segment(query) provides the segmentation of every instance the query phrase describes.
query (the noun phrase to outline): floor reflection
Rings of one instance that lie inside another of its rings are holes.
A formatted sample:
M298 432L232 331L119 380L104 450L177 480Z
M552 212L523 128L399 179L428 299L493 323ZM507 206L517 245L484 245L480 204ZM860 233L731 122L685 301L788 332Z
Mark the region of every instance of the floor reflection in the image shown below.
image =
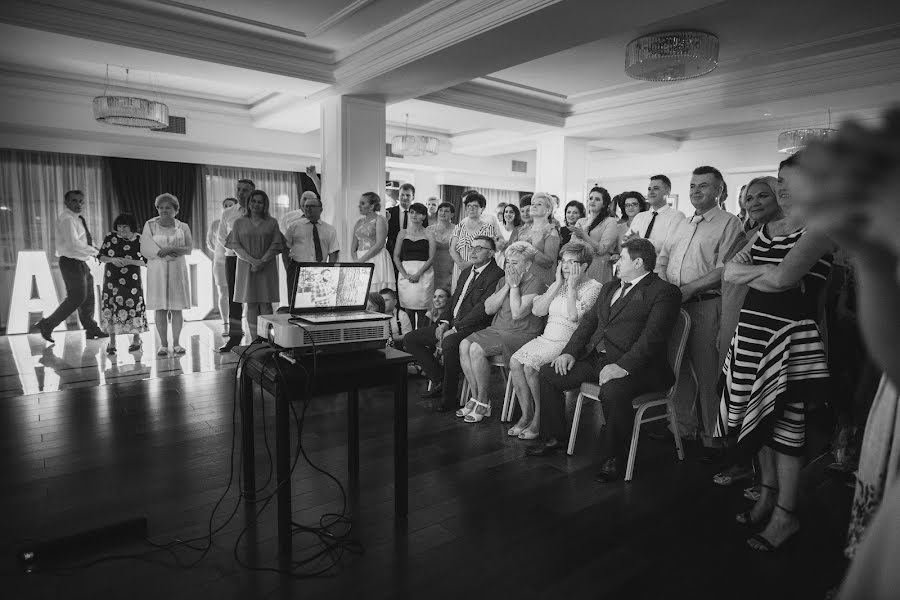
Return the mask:
M37 334L0 336L0 398L57 391L64 388L93 386L191 373L212 371L234 363L238 359L232 354L219 354L216 349L223 343L220 321L185 322L181 342L187 352L181 356L156 357L158 348L155 330L142 334L143 350L132 353L126 352L132 336L118 336L118 354L107 356L107 340L86 340L84 330L54 331L55 344L49 344Z

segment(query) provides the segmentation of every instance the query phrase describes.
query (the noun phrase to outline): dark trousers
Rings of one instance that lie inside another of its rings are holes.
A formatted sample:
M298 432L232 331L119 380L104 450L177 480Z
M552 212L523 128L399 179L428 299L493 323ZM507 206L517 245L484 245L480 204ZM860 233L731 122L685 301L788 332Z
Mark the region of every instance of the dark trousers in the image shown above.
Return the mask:
M445 336L442 341L442 347L444 362L443 369L434 356L437 345L435 334L436 326L428 325L407 334L404 338L405 351L413 355L431 380L436 382L442 380L443 392L443 406L452 407L456 402L457 387L461 370L459 354L460 343L473 332L469 330Z
M623 378L612 380L601 387L600 398L606 418L606 426L599 432L598 447L601 460L614 457L624 467L629 448L634 418L632 400L641 394L658 389L651 378L630 375ZM564 442L568 436L565 415L564 391L579 388L582 382L597 382L601 369L610 362L604 354L591 353L587 357L577 360L566 375L558 375L551 364L544 365L539 371L541 388L541 434L548 439L552 437Z
M94 281L89 268L85 261L64 257L59 257L59 265L66 290L66 297L55 311L49 316L44 319L50 329L54 328L76 310L83 328L90 332L99 332L99 327L94 318L95 300Z
M233 301L234 296L237 260L237 256L226 256L226 276L229 298L229 338L243 338L242 326L243 308L243 303Z

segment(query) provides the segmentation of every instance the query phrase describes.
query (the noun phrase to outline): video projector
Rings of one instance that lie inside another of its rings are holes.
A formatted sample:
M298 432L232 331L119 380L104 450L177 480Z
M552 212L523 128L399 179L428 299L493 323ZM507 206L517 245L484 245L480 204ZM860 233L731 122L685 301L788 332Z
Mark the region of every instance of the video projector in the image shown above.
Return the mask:
M384 348L390 336L390 318L387 314L383 319L351 322L319 324L307 323L290 314L273 314L258 317L258 333L271 343L291 351L296 355L319 353L333 354L354 352Z

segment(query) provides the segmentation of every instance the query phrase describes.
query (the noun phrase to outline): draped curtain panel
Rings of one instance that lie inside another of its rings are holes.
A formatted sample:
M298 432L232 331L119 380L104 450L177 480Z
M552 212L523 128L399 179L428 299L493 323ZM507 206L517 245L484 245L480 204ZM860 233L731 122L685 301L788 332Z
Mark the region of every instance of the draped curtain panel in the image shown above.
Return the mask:
M113 219L118 213L129 212L133 214L142 228L145 221L158 215L153 201L159 194L170 193L178 198L180 207L177 218L187 223L192 230L195 246L202 247L203 237L193 232L194 217L193 212L194 204L197 200L197 175L198 165L194 164L119 158L106 158L108 162L113 194Z

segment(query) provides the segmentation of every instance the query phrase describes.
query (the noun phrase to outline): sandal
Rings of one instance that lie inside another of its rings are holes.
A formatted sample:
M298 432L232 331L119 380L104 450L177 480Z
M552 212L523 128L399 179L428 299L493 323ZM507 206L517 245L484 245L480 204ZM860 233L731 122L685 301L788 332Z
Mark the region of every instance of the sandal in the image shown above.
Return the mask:
M475 409L464 417L464 421L468 423L477 423L481 421L486 417L491 417L491 407L490 403L483 403L476 400L476 405ZM485 407L485 413L477 413L478 407Z
M455 414L456 416L461 418L466 416L474 411L475 407L478 403L477 399L471 398L470 399L463 408L458 409Z
M748 546L753 550L759 552L773 552L783 548L790 542L795 539L799 529L799 528L792 533L779 544L777 546L761 534L756 534L748 538ZM781 505L776 503L775 507L790 515L796 515L795 511L787 509ZM763 547L761 548L755 547L749 544L750 541L755 541Z
M142 348L142 342L139 341L138 343L133 343L129 346L128 351L129 352L136 352L141 350Z
M511 437L518 437L525 429L517 425L512 427L508 430L507 435Z
M744 498L753 502L755 502L759 500L761 493L760 486L756 485L744 489L743 494Z
M737 482L752 478L754 474L753 468L749 466L745 467L740 465L734 465L714 475L713 479L713 483L722 486L730 486Z
M754 521L751 516L752 509L749 509L737 514L735 517L736 522L742 525L753 527L753 526L757 526L767 521L771 513L767 515L762 519L758 521ZM777 488L764 484L760 484L760 488L766 488L773 492L778 492Z
M168 349L164 347L162 347L156 352L157 357L163 358L168 357Z
M115 346L109 345L106 351L107 355L112 356L116 354L117 350Z
M182 347L177 345L173 347L173 353L176 355L184 355L186 352L185 348Z
M540 434L526 428L518 435L518 439L523 440L533 440L538 438Z

